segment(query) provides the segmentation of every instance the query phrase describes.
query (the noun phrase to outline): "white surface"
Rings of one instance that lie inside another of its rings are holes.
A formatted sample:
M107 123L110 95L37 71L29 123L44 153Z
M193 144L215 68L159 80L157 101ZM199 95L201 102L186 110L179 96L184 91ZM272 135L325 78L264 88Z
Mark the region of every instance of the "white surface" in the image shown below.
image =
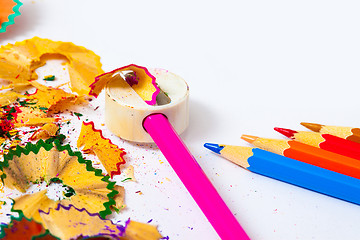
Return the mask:
M1 44L38 36L55 40L70 41L88 48L100 55L105 72L132 63L149 67L161 67L182 76L190 86L190 126L182 137L229 207L252 239L359 239L360 206L341 201L248 172L211 153L201 146L206 142L246 145L239 137L243 133L267 137L282 138L271 129L276 126L302 130L301 121L347 126L360 126L359 99L360 33L358 29L360 4L356 1L228 1L162 1L38 0L33 1L23 0L22 15L15 20L16 25L10 26L5 34L0 34ZM171 239L218 239L216 234L155 146L134 144L119 140L115 141L128 152L127 161L134 166L138 183L125 183L127 209L123 214L140 221L154 220L163 234ZM140 189L144 195L135 194ZM114 139L108 132L107 137Z

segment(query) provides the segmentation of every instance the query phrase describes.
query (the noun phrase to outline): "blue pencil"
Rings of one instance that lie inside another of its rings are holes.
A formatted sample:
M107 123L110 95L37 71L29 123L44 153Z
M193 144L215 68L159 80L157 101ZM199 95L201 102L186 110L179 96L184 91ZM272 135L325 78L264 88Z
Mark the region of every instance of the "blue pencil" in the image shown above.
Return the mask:
M263 150L256 148L206 143L204 146L209 149L236 164L250 171L304 188L330 196L350 202L360 205L360 179L358 179L325 169L312 165L289 158Z

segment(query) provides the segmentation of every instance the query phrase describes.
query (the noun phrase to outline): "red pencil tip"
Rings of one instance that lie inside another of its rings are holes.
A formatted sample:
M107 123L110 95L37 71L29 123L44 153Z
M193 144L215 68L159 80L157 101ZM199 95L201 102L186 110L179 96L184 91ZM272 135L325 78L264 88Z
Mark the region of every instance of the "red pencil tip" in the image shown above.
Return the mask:
M289 138L293 138L295 133L299 133L297 131L289 129L275 127L274 130L280 133Z

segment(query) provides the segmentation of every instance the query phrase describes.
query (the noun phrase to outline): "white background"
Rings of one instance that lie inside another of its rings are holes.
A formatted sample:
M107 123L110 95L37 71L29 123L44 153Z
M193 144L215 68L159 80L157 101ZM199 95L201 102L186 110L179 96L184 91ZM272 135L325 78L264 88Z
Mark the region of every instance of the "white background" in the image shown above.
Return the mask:
M56 0L23 0L22 15L15 19L16 24L9 27L7 32L0 35L0 44L12 43L36 36L70 42L87 47L100 55L105 72L132 63L148 67L164 68L183 77L190 86L190 125L182 137L231 210L252 239L359 239L360 206L354 205L248 172L211 153L202 146L205 142L211 142L236 145L248 145L240 139L241 134L257 135L262 137L283 138L273 130L273 126L304 130L299 124L303 121L335 125L359 127L360 31L360 4L356 1L229 1L183 1ZM118 140L108 132L104 134L128 151L126 160L135 167L136 182L124 183L127 195L127 208L119 218L131 216L134 220L145 221L152 219L164 236L168 236L172 239L219 239L155 145L141 145Z

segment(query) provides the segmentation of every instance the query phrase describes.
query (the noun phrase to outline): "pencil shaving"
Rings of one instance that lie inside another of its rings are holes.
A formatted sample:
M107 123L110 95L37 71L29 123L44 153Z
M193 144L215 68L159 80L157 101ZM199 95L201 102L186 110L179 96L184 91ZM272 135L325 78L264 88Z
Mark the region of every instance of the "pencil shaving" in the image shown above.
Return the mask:
M1 177L4 181L6 187L18 190L25 193L33 183L41 183L45 181L50 185L56 181L72 190L73 193L62 199L49 199L46 194L47 190L40 191L34 194L26 194L16 199L15 198L14 209L23 211L26 217L41 222L37 209L46 210L51 207L55 207L59 203L66 205L71 204L79 208L84 208L93 213L97 212L104 217L111 213L110 206L115 205L114 196L120 192L114 190L114 183L108 182L108 177L104 177L99 170L95 170L92 166L90 161L83 159L79 152L73 153L68 145L62 146L57 143L46 143L41 140L35 144L28 143L25 148L17 147L16 150L11 150L8 154L4 156L4 162L0 162L0 166L3 172Z
M10 224L1 226L0 238L3 239L11 240L22 239L31 239L32 237L39 236L45 234L46 230L41 224L33 220L25 218L23 214L21 212L18 217L11 216L11 220Z
M131 165L129 166L123 171L124 178L123 182L125 180L134 181L132 182L137 182L137 181L134 174L134 166Z
M76 101L77 97L77 96L71 93L68 93L61 89L57 88L55 88L47 87L36 82L31 82L32 86L36 87L36 91L35 93L28 96L26 97L29 99L34 99L36 102L35 106L41 107L49 109L56 106L58 104L69 101L74 103Z
M90 95L97 97L98 95L108 82L114 78L114 75L120 74L122 81L126 81L134 90L147 104L152 105L156 105L156 97L160 91L156 83L156 78L149 72L147 68L132 64L114 70L110 72L108 72L96 77L94 82L90 86L91 90ZM123 74L130 71L131 74Z
M0 3L1 7L0 16L0 33L5 32L8 26L14 24L14 18L20 15L19 9L22 4L19 0L1 0Z
M95 129L93 121L88 123L83 122L81 130L80 135L77 142L77 147L82 149L85 153L95 154L99 159L110 176L119 175L120 173L120 165L125 164L123 157L126 153L125 153L124 149L120 148L116 145L112 143L109 139L104 138L100 130Z
M35 132L35 133L28 139L32 141L42 139L47 139L51 137L56 135L56 134L59 129L58 125L57 125L53 123L48 123L46 124Z
M45 59L42 57L48 55L57 56L61 56L66 58L68 62L68 67L71 84L71 90L81 95L85 95L90 92L89 86L96 75L100 74L103 72L101 68L100 57L93 52L83 47L74 44L70 42L53 41L48 39L43 39L35 36L34 38L14 43L16 44L8 44L0 47L0 79L9 80L14 88L29 85L31 80L36 80L39 76L35 73L35 69L45 64Z
M73 239L93 237L108 237L112 239L118 239L125 234L126 228L120 225L116 225L111 222L111 220L107 220L101 219L98 214L93 214L89 212L85 209L79 209L70 204L68 207L60 205L55 209L51 209L45 212L41 210L40 215L47 229L54 235L58 237L63 240L68 240Z

